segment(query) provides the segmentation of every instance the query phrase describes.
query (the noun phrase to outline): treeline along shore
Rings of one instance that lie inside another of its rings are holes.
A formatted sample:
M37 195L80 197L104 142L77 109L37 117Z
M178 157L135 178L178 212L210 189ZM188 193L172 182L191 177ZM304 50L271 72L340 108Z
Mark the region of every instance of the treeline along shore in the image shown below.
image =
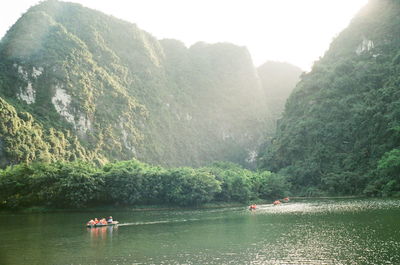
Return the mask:
M84 161L66 162L21 164L10 166L0 171L0 209L18 209L31 207L70 208L94 207L112 205L126 206L149 205L199 206L205 203L214 202L246 202L261 199L270 199L279 198L288 194L290 186L285 177L268 171L254 172L243 168L235 164L222 162L215 163L210 166L195 169L186 167L174 168L169 169L151 165L134 160L111 163L100 168Z

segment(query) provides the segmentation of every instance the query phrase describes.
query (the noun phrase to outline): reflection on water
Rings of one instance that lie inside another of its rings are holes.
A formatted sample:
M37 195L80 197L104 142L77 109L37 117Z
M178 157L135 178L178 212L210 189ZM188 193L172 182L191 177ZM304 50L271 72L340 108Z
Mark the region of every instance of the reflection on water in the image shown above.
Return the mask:
M104 240L111 239L113 235L114 232L115 234L118 230L118 225L114 225L116 226L108 226L87 228L91 241L97 242L99 240Z
M6 226L0 227L0 264L14 265L19 264L155 264L390 264L400 264L400 200L354 199L336 200L296 200L278 206L262 205L255 211L248 211L246 207L242 207L206 210L182 210L166 211L94 213L98 215L111 214L120 221L120 225L95 228L85 228L83 222L88 219L87 214L81 213L11 215L1 214L2 220L14 220Z

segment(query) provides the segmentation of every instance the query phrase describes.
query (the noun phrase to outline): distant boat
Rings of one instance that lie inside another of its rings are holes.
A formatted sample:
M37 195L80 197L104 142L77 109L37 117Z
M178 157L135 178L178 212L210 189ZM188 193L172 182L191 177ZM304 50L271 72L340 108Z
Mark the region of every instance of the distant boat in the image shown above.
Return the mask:
M256 210L257 208L256 204L251 205L249 206L249 210Z

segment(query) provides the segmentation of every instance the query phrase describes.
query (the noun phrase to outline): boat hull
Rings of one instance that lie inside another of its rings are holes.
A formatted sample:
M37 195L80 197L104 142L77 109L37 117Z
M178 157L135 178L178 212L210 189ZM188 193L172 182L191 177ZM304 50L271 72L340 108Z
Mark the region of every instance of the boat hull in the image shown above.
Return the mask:
M113 221L115 222L105 224L101 224L89 225L85 225L89 228L95 228L99 227L110 226L116 225L120 222L117 221Z

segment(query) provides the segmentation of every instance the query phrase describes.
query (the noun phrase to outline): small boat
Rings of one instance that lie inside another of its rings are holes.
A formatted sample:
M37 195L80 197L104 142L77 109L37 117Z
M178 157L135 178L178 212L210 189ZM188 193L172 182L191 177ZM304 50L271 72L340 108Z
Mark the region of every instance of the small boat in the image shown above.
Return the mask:
M256 204L253 204L249 206L249 210L256 210L257 208Z
M117 221L113 221L113 222L105 224L98 223L96 224L90 225L92 224L90 224L85 225L90 228L102 227L107 226L111 226L119 224L119 222Z

